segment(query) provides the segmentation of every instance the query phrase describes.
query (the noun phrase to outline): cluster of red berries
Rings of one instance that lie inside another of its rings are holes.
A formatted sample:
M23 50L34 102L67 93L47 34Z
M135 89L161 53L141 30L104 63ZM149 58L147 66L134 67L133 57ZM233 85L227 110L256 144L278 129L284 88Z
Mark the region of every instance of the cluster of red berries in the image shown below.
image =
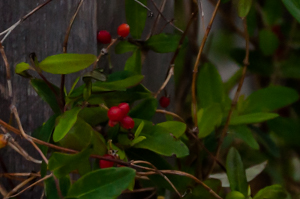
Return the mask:
M109 32L105 30L102 30L98 32L97 38L98 42L105 44L107 44L111 43L111 36ZM130 32L130 28L129 25L124 23L119 26L117 30L117 34L121 37L123 37L123 38L128 36Z
M126 129L130 129L134 128L134 120L130 117L127 115L130 109L128 103L121 103L117 106L114 106L109 109L107 114L109 119L108 125L111 127L115 126L116 124L120 123L122 127Z

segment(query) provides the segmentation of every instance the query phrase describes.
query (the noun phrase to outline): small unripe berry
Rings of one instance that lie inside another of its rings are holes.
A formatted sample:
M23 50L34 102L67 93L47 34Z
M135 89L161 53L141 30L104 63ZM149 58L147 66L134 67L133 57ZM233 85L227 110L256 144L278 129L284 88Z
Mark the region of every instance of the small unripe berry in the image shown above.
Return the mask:
M130 32L130 28L129 25L124 23L125 24L121 24L118 28L117 32L119 36L123 37L127 37L128 36Z
M109 32L105 30L100 30L97 36L98 43L99 42L100 42L104 44L108 44L111 43L111 36Z
M124 116L122 109L119 108L119 107L113 106L115 107L111 107L108 111L107 115L109 119L113 121L118 122L122 120Z
M102 168L109 168L114 166L114 162L104 160L100 160L99 163L99 167ZM105 157L111 159L115 159L115 157L111 155L107 154L106 154L102 157Z
M130 109L129 104L127 103L121 103L117 106L123 111L124 116L126 116L128 113Z
M131 117L127 116L125 116L121 121L121 126L126 129L133 129L134 127L134 121Z
M6 146L7 144L7 138L4 134L0 134L0 148L2 148Z
M162 96L159 101L161 107L165 108L169 106L170 102L170 98L165 96Z

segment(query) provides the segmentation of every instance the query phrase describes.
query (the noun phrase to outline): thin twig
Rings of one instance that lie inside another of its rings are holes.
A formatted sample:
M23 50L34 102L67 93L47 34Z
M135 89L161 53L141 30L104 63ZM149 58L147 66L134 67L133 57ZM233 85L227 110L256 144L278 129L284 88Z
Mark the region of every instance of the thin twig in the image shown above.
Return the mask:
M195 127L197 127L198 124L197 119L197 107L196 88L196 82L198 70L198 64L199 66L201 56L207 39L213 23L218 9L220 4L221 0L218 0L217 5L216 3L215 9L213 13L210 21L206 29L206 31L201 43L194 67L193 71L192 88L192 111L194 122Z
M103 55L107 54L107 53L112 45L113 45L120 39L118 38L116 39L112 39L111 43L105 48L102 49L99 54L96 61L95 61L93 65L93 69L96 69L97 64L102 56Z
M35 182L30 185L22 190L16 194L8 197L7 196L3 199L9 198L12 198L18 196L19 195L28 189L43 181L44 181L49 178L53 176L53 173L50 174Z
M3 197L7 195L7 191L2 185L1 183L0 186L0 192Z
M161 16L161 14L158 14L154 22L149 35L148 38L152 36L159 21ZM164 9L166 2L166 0L164 0L161 5L160 9L160 13L162 13Z
M225 137L226 137L227 132L232 114L234 109L235 109L243 84L246 74L247 68L249 64L249 37L246 18L244 18L243 21L244 30L245 44L246 42L245 52L244 65L242 75L240 80L233 100L232 101L230 110L229 110L225 125L224 126L222 130L218 145L216 155L215 154L216 159L218 159L220 152L221 146ZM212 171L215 165L215 161L214 160L211 168L207 175L208 176Z
M184 123L185 123L184 119L182 118L178 115L172 112L160 109L156 109L156 113L161 113L165 114L170 115L177 118Z
M35 176L31 176L31 177L25 180L19 184L15 187L8 193L7 194L4 198L5 199L10 198L11 195L17 192L20 188L24 186L31 181L37 177Z
M184 32L181 36L179 43L175 52L171 60L168 68L168 72L166 78L166 79L162 85L159 89L155 94L154 96L157 97L159 94L164 88L167 84L171 77L174 73L174 66L175 60L180 50L185 37L187 33L189 28L197 14L198 11L194 12L196 13L192 13L191 17L186 27Z
M7 57L5 53L4 48L2 45L2 42L0 42L0 51L5 64L6 70L6 77L8 89L8 95L11 100L13 95L12 90L11 77L10 68Z
M1 177L16 176L20 176L24 177L33 176L39 177L42 176L38 173L1 173L0 176Z
M127 193L137 193L144 192L153 191L157 189L154 187L146 187L148 188L135 189L131 191L132 190L126 190L122 192L122 194Z

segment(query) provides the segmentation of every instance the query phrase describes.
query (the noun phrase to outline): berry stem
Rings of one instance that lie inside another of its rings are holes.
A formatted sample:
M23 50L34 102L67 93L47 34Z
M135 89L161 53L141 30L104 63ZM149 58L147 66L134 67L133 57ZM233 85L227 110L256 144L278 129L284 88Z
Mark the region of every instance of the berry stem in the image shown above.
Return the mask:
M103 52L108 52L111 46L115 44L119 39L119 37L116 39L112 39L112 41L107 47L102 49L99 54L96 61L94 62L93 66L93 70L96 69L97 64L101 58L103 54L104 55L105 53Z

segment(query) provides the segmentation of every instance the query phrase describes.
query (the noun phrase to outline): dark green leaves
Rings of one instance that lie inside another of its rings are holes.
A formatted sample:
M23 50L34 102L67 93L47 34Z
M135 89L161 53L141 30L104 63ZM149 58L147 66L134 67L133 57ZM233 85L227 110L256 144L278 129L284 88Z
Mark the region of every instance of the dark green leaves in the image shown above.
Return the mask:
M230 183L230 187L232 191L238 191L244 194L244 196L247 196L248 190L248 186L246 178L246 176L244 168L240 155L236 149L235 148L231 148L228 153L227 157L226 162L227 175Z
M251 113L251 114L236 116L237 115L233 116L232 117L230 121L230 125L234 125L245 124L257 123L264 122L264 121L272 119L279 116L278 114L274 113Z
M141 6L140 4L133 0L125 0L125 4L126 20L127 22L130 27L130 33L132 37L136 39L140 39L144 28L147 17L147 13L148 13L147 9ZM145 5L147 4L147 1L145 0L140 0L138 1Z
M258 192L253 199L286 199L287 197L286 191L284 189L281 185L272 185L267 187L266 187Z
M238 3L237 8L239 17L243 18L246 17L250 10L252 4L252 0L239 0Z
M207 63L200 69L198 77L197 80L197 96L200 106L203 108L207 107L214 103L218 103L221 104L225 100L225 96L222 81L217 69L211 64Z
M273 111L293 103L299 99L299 95L298 95L297 91L287 87L277 86L273 86L258 90L254 92L244 101L241 109L240 112L244 113L265 112Z
M41 62L40 62L39 66L43 71L48 72L54 74L68 74L76 72L85 69L97 60L97 56L90 54L69 54L65 53L63 54L59 54L51 56L48 57Z
M131 184L134 179L135 175L135 170L125 167L115 168L101 169L91 172L86 175L82 177L72 185L68 193L67 198L88 199L94 198L109 199L114 199L119 195Z
M151 97L144 100L136 106L129 112L129 116L133 117L134 118L144 119L147 120L151 120L155 113L158 103L156 99Z
M272 55L278 47L279 45L279 40L278 38L272 31L268 30L261 30L259 33L259 45L260 49L263 53L264 55L269 56L267 55Z
M88 159L90 154L92 153L92 149L90 148L88 148L77 154L69 155L71 154L57 153L57 152L52 154L51 159L50 157L48 166L49 170L53 171L54 175L59 178L64 176L68 174L70 172L74 170L79 168L81 165L82 164L87 164L89 165Z
M137 48L132 55L132 56L127 59L124 69L126 71L130 71L135 73L136 74L141 74L142 65L141 60L141 50Z
M300 23L300 2L297 0L282 0L283 3L290 13L290 14L294 16L296 20Z
M240 126L235 126L231 127L231 129L236 137L241 139L251 147L254 149L258 150L259 148L259 146L257 142L253 136L251 130L245 125L238 125Z
M178 45L180 39L180 35L173 35L169 34L161 33L162 34L154 35L148 39L145 43L145 46L149 48L155 52L160 53L166 53L175 51Z
M184 135L184 133L186 129L186 124L181 122L173 121L167 121L169 122L165 122L157 124L157 126L159 126L164 128L171 132L173 136L176 136L174 137L179 138L183 133Z
M80 107L75 107L77 108L74 108L65 112L64 113L59 119L59 121L57 125L53 134L53 140L56 142L60 141L68 132L72 127L75 123L77 119L77 116L78 114L81 109Z
M135 51L138 47L135 45L127 41L120 41L115 47L115 52L116 54L120 54L128 52Z
M61 113L60 107L59 106L55 95L53 92L46 83L42 80L36 79L32 79L30 82L30 83L39 96L50 105L51 109L56 113ZM51 85L53 89L54 89L57 94L59 93L59 88L52 84Z

